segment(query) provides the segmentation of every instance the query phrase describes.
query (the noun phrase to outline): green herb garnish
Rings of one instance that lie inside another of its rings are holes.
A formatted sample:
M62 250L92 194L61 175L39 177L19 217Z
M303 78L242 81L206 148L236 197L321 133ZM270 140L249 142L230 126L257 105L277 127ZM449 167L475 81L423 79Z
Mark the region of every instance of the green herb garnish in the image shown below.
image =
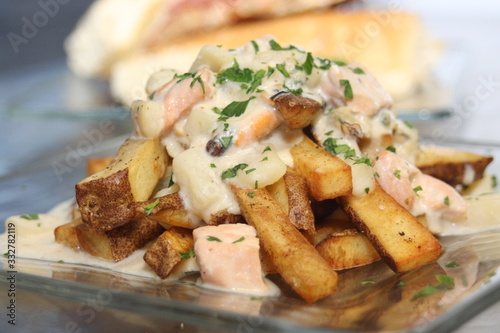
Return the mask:
M238 239L232 242L233 244L243 242L245 239L245 237L243 236Z
M209 241L222 242L220 239L214 236L208 236L206 239Z
M28 220L39 220L39 215L37 214L29 214L27 215L21 215L20 218Z
M290 78L290 75L283 64L277 64L276 67L283 75L284 76L287 78Z
M221 176L222 180L236 177L238 169L239 170L244 170L247 166L248 168L248 164L243 163L235 166L224 171Z
M451 261L447 263L446 262L445 267L450 268L455 268L461 266L455 261Z
M153 203L149 204L144 207L144 213L148 216L152 213L153 209L159 204L160 200L158 197Z
M196 252L195 254L194 249L191 248L187 250L189 251L183 252L179 252L179 256L180 255L182 259L186 259L186 260L191 258L195 258L196 256Z
M353 99L353 93L352 88L350 84L349 80L342 79L339 81L341 86L344 87L344 97L348 99Z
M221 110L215 106L212 110L216 113L220 115L219 119L218 120L224 121L231 117L237 117L243 114L245 111L248 105L251 100L256 98L254 95L247 100L243 101L234 101L229 104Z

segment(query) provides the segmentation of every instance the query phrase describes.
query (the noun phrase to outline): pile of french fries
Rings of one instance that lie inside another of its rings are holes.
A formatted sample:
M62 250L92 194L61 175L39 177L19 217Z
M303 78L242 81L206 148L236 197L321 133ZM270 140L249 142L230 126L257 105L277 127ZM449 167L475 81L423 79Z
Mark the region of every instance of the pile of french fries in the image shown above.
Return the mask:
M437 238L414 216L383 190L376 182L366 195L353 195L352 166L326 150L306 130L323 107L319 103L303 97L289 94L277 97L273 102L290 129L304 129L303 141L292 147L293 166L276 182L263 188L243 188L231 186L240 208L240 215L234 215L222 210L203 223L210 225L226 223L247 223L255 228L261 245L261 261L264 272L268 274L278 273L306 302L314 302L334 293L337 289L338 271L366 265L382 259L395 273L403 273L435 261L441 254L442 248ZM146 245L144 260L162 280L170 277L182 261L194 256L192 230L200 225L192 219L179 192L157 195L159 185L165 178L172 161L158 138L144 138L130 137L121 147L114 158L89 159L88 176L76 185L76 204L72 221L55 229L55 240L75 250L82 250L92 255L115 261L120 261ZM421 147L416 164L422 171L454 185L463 184L467 165L473 167L475 179L480 179L492 158L465 152L456 152L443 155L443 151ZM391 138L385 137L383 141L390 146Z

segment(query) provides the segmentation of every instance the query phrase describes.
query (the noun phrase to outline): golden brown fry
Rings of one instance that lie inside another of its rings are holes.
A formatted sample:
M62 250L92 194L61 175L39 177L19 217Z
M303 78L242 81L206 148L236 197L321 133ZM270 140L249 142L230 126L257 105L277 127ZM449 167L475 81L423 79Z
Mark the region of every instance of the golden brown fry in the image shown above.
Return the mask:
M185 253L189 255L189 251L193 249L193 243L192 230L178 227L173 227L163 232L145 253L143 258L146 263L155 271L160 278L164 279L168 277L176 265L183 260L181 253Z
M273 99L277 109L282 115L287 126L291 129L300 129L309 126L315 117L322 108L322 105L318 102L312 99L306 97L290 94L283 94Z
M334 293L337 287L337 275L302 234L291 224L287 216L266 190L262 189L251 190L232 187L240 206L242 214L250 225L254 226L263 248L269 256L277 270L287 283L307 302L313 302Z
M148 218L144 218L137 221L133 221L124 225L109 231L102 232L93 230L87 224L82 224L76 227L76 233L81 249L92 255L112 260L119 261L127 257L134 252L142 247L162 233L164 229L154 220Z
M308 231L310 233L314 233L315 229L315 220L311 205L309 198L307 184L303 177L290 170L288 170L282 178L273 184L265 187L274 199L282 208L286 214L288 214L290 221L296 228Z
M332 268L336 270L342 270L366 265L381 259L379 255L364 235L360 233L355 229L347 229L347 230L332 233L315 246L322 257L325 258Z
M93 158L89 158L87 161L87 176L90 176L98 172L103 170L111 164L114 159L114 157L97 157Z
M411 270L436 260L441 255L441 246L437 239L409 212L399 204L377 184L369 194L361 197L347 196L338 199L339 203L358 230L365 234L373 246L392 270L398 273Z
M135 213L131 204L135 202L148 200L152 193L158 181L164 175L167 159L166 150L158 140L148 139L128 139L120 148L115 159L106 169L84 179L76 185L76 199L82 215L83 222L97 231L108 231L125 224L133 219Z
M54 230L55 241L70 248L74 250L79 250L80 246L77 235L76 228L83 223L80 218L71 222L62 225L58 227Z
M350 166L335 155L329 153L307 137L302 142L292 148L291 153L293 157L295 170L305 178L307 182L311 196L316 200L321 201L351 194L352 190L352 176Z
M428 146L423 146L417 155L416 166L424 173L442 180L453 186L458 185L471 183L482 178L486 167L493 161L493 157L481 155L469 152L442 147Z

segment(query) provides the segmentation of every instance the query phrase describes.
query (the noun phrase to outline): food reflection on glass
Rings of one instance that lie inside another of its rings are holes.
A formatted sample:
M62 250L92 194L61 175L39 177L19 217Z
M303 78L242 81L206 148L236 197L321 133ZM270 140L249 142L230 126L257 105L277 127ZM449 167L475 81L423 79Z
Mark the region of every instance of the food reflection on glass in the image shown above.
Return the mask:
M395 117L390 96L362 64L341 62L316 56L298 46L281 44L273 36L265 35L232 50L210 45L203 47L189 71L162 70L150 76L146 88L148 100L135 100L130 108L135 130L120 148L114 158L89 160L92 173L76 185L76 203L67 203L58 208L71 210L71 221L64 223L49 215L36 215L47 232L43 241L52 244L53 254L66 262L83 262L158 279L177 279L189 273L200 273L199 284L204 287L263 296L278 295L279 291L266 275L279 276L296 294L309 303L335 296L339 286L338 271L383 262L396 274L410 272L439 259L443 250L437 236L478 231L473 222L481 218L480 212L497 212L498 195L493 192L494 178L484 173L492 158L471 153L419 145L417 129ZM27 224L26 215L9 218L8 223ZM40 246L33 232L25 234L34 249ZM497 213L483 229L500 225ZM40 257L47 254L30 253L27 246L26 256Z

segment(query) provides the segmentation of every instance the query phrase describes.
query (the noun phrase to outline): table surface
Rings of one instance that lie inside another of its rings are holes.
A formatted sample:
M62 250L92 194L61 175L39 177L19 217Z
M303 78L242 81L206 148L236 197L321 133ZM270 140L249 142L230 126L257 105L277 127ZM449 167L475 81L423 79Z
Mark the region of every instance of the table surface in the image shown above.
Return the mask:
M451 117L437 122L417 124L421 133L426 139L438 142L442 140L462 140L500 144L500 42L500 4L487 0L465 1L441 1L437 3L429 0L413 2L403 1L392 2L419 13L431 33L451 45L458 46L467 58L457 86L457 98L453 106L457 111ZM96 120L76 121L65 119L12 118L6 115L6 104L13 92L22 91L27 84L41 79L54 68L64 66L64 54L61 47L63 38L71 29L76 19L91 2L87 0L61 5L61 15L56 16L44 27L40 29L39 35L25 45L21 45L18 52L14 52L11 44L0 45L0 142L0 176L31 164L62 149L71 143L67 138L73 138L75 131L82 133L96 125ZM492 306L459 328L455 333L476 332L484 333L496 331L500 324L500 302ZM38 8L25 4L10 8L4 1L0 6L7 6L0 10L0 33L4 36L13 31L19 31L24 16L35 13ZM61 309L60 301L38 295L22 294L32 304L39 304L22 315L27 321L45 317L52 309ZM130 131L128 120L118 119L113 131L107 134L110 138ZM114 318L121 318L123 313L107 313ZM51 323L57 326L57 318L51 317Z

